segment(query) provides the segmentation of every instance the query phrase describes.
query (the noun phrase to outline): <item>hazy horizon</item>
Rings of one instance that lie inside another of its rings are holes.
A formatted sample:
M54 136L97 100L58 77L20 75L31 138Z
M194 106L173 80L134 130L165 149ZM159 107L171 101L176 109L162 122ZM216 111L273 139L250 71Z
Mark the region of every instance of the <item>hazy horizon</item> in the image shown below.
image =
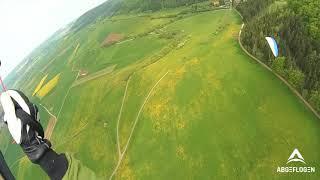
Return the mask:
M97 6L106 1L107 0L74 0L62 1L64 0L48 1L33 0L27 1L10 0L0 1L0 21L1 25L0 32L0 59L2 63L0 71L0 74L5 77L27 56L37 47L57 31L76 19L89 10Z

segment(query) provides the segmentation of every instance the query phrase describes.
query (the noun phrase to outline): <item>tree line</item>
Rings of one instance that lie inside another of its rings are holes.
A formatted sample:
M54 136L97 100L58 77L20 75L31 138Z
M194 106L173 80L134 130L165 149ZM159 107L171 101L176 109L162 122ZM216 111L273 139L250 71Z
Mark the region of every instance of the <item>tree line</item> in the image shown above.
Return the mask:
M241 3L236 7L243 16L246 23L241 38L243 44L248 51L263 61L291 83L320 113L320 25L320 17L317 16L320 14L320 5L318 0L289 0L285 3L280 4L274 3L274 0L248 0ZM275 38L279 46L279 58L274 59L268 46L265 39L266 36L271 36Z
M206 1L209 1L207 0L124 0L120 11L122 12L141 11L141 12L148 11L155 11L168 8L173 8L181 6L189 5Z

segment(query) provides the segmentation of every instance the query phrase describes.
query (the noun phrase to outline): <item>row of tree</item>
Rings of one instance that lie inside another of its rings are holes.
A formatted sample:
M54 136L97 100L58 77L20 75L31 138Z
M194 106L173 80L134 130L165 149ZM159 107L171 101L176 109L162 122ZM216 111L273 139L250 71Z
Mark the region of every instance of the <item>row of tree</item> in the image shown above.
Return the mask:
M189 5L205 1L209 1L207 0L124 0L120 11L122 12L141 11L156 11L161 9L172 8L173 8L181 6Z
M280 6L273 4L272 8L267 8L274 0L249 0L240 4L236 7L244 17L246 23L241 38L244 45L251 53L263 61L284 77L320 112L320 35L319 31L320 27L318 24L320 21L320 17L314 15L320 13L320 6L317 8L313 7L318 0L288 0L288 3ZM267 36L271 36L275 38L279 45L280 54L281 58L273 59L265 38Z

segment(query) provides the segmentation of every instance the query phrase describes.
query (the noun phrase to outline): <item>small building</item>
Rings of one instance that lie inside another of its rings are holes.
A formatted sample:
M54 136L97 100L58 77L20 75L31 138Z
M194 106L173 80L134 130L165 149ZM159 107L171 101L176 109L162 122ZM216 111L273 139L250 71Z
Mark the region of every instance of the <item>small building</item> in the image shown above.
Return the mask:
M218 7L219 5L220 7L220 3L219 0L212 0L211 2L212 6Z
M87 75L88 73L88 71L84 70L80 70L79 72L79 76L82 77Z

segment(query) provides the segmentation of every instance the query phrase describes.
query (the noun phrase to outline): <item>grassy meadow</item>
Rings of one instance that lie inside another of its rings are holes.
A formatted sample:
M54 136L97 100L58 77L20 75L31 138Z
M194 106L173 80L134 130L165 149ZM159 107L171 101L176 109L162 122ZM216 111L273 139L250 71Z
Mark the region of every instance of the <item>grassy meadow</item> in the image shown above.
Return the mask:
M317 166L320 155L315 149L320 148L320 122L289 89L286 85L275 76L248 57L240 48L237 38L242 22L238 14L232 9L220 10L161 18L166 15L179 13L183 8L140 15L122 15L104 19L60 40L48 56L41 56L26 73L32 80L26 81L27 77L23 77L11 86L24 90L30 97L42 78L48 74L44 84L60 73L59 81L51 91L40 99L34 96L32 100L45 106L59 118L52 136L53 148L60 152L70 152L87 167L100 176L108 180L118 161L117 142L117 122L122 101L127 84L128 86L119 126L119 135L121 151L126 145L132 128L141 106L145 102L124 158L116 174L115 179L291 179L319 179L319 173L307 174L280 175L276 173L276 168L284 165L294 148L298 148L309 166ZM1 150L9 143L8 149L5 155L18 179L46 179L39 167L33 166L26 158L16 161L23 156L19 147L10 143L11 139L7 137L6 143L0 143ZM115 65L113 72L70 88L79 75L78 70L86 71L90 74ZM100 45L109 33L120 33L125 36L125 40L104 48ZM42 121L46 124L50 115L41 107ZM151 92L152 87L168 72ZM147 93L152 93L146 102Z

